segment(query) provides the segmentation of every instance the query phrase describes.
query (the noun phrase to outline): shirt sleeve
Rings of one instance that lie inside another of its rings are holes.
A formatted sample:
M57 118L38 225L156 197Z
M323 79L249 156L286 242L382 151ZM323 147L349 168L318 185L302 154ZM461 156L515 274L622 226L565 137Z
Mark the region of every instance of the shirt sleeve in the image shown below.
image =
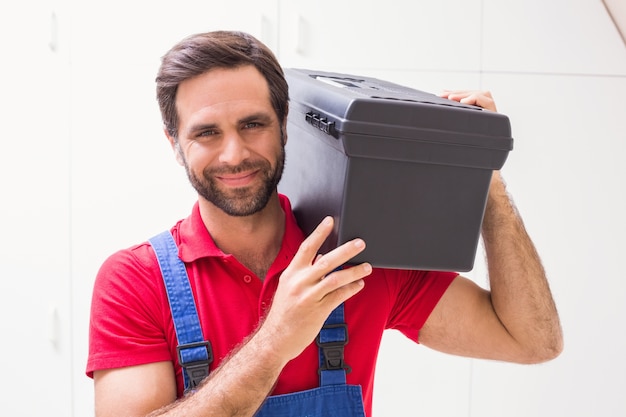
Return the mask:
M389 286L392 305L387 328L399 330L409 338L419 343L419 332L437 304L453 280L459 275L455 272L413 271L396 271L396 278L387 280Z
M95 370L107 369L130 366L172 359L166 336L168 324L163 312L169 313L169 307L157 262L148 244L143 244L114 254L105 261L97 274L93 289L89 330L89 350L86 373L91 378Z

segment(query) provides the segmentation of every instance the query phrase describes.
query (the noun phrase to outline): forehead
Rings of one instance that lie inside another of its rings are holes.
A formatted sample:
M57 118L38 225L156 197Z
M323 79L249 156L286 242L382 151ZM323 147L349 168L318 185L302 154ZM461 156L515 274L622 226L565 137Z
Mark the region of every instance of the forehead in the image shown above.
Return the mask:
M274 112L271 103L268 83L261 73L252 65L233 68L217 68L185 81L180 84L177 93L176 104L181 126L191 123L196 119L210 117L220 117L225 115L243 112L264 109Z

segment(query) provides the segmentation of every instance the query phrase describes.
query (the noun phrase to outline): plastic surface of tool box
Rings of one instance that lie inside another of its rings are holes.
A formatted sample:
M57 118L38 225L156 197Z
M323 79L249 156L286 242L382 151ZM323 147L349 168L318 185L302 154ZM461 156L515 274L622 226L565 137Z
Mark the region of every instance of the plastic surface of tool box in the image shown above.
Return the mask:
M322 249L322 253L356 237L364 238L367 249L353 259L350 263L369 262L378 267L433 270L468 271L473 269L492 171L502 168L513 145L509 119L504 115L439 97L432 94L373 78L300 69L285 69L290 91L290 108L288 118L285 170L279 188L291 201L299 225L308 235L327 214L335 217L335 229Z

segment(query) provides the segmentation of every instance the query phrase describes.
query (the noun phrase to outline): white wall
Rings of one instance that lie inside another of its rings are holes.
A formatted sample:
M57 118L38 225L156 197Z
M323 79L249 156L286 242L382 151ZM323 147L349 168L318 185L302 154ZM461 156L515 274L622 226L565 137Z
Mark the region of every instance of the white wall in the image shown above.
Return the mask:
M268 0L231 2L155 1L140 5L126 1L93 2L65 0L39 0L0 5L1 100L0 115L4 136L0 160L0 218L3 234L0 244L0 317L3 333L0 360L4 384L0 396L1 415L92 416L92 382L84 376L91 286L99 264L113 251L145 239L187 215L195 197L161 133L153 83L160 56L181 37L199 31L222 28L250 31L275 50L285 67L306 67L375 76L436 93L443 88L481 88L493 91L500 111L510 116L516 145L502 171L545 263L564 326L566 349L559 359L543 365L523 366L450 357L410 343L391 331L384 340L377 377L376 414L390 416L625 416L626 363L622 271L626 230L625 167L621 160L626 153L626 48L600 0L540 1L455 0L374 2L370 1L318 2ZM480 255L470 276L482 285L487 281Z

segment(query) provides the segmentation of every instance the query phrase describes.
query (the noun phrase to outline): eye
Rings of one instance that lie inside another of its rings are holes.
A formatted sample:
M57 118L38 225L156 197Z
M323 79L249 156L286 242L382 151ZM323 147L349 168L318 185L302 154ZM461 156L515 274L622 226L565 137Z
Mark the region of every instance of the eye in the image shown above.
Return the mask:
M200 137L206 137L213 136L217 134L217 131L213 129L208 129L210 130L206 130L199 132L197 136Z
M249 129L258 127L262 126L261 123L257 122L249 122L244 125L245 130L246 129Z

